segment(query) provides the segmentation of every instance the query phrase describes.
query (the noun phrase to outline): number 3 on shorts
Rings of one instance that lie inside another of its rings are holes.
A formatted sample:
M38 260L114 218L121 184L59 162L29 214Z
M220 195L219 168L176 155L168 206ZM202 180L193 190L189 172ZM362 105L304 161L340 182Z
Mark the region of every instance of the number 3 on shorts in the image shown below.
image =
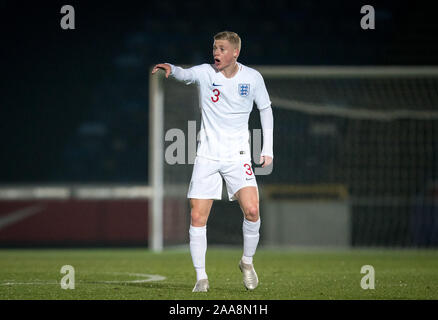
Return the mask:
M244 172L248 175L252 175L253 174L252 169L250 165L251 164L246 164L248 163L244 164L244 166L247 170Z

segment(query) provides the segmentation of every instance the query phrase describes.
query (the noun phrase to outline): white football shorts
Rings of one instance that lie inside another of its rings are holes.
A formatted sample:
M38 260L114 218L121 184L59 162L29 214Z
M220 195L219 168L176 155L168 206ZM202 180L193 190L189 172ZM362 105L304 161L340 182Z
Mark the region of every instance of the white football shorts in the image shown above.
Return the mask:
M187 198L202 199L211 199L220 200L222 197L222 188L223 184L222 177L225 181L228 195L230 201L236 200L235 195L237 191L244 187L251 186L257 187L257 184L255 175L251 165L251 161L247 156L237 161L225 161L213 160L198 156L195 159L195 160Z

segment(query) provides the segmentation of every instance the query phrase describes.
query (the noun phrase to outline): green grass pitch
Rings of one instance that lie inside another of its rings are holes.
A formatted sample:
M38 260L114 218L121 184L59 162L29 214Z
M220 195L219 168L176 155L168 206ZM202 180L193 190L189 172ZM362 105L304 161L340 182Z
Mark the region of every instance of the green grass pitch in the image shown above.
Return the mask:
M113 249L0 249L0 299L67 299L72 300L96 299L165 300L194 299L247 300L340 299L344 300L355 299L438 299L438 250L340 250L336 251L310 250L271 250L260 248L257 252L254 261L260 280L259 287L253 291L248 291L243 287L241 274L238 265L242 250L210 247L207 253L207 271L210 283L210 291L206 293L191 293L195 280L195 275L189 251L185 249L175 250L166 250L159 254L141 248ZM60 273L62 265L71 265L75 272L75 290L63 290L59 284L64 274ZM365 274L361 274L362 265L372 265L375 272L375 289L362 290L360 283ZM155 279L145 275L158 275L166 279L157 281L143 281Z

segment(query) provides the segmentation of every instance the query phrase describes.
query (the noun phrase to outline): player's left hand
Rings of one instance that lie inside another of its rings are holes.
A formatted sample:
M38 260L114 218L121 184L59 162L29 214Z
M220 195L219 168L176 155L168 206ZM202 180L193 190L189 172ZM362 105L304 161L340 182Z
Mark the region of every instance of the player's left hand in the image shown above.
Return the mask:
M263 168L270 165L272 163L273 159L272 157L266 156L261 156L260 159L260 164L262 164L261 167Z

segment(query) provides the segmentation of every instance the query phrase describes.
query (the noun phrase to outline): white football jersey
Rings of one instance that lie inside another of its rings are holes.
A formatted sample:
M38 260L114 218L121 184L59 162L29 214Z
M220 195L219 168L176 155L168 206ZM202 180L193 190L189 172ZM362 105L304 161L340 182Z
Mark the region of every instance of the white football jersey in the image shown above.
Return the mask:
M231 78L227 78L212 65L204 64L187 69L172 66L172 76L187 84L196 83L199 91L199 102L202 116L197 155L213 160L230 161L241 159L243 154L250 158L250 151L248 125L249 116L255 102L259 110L270 107L271 103L262 75L256 70L238 63L238 72Z

